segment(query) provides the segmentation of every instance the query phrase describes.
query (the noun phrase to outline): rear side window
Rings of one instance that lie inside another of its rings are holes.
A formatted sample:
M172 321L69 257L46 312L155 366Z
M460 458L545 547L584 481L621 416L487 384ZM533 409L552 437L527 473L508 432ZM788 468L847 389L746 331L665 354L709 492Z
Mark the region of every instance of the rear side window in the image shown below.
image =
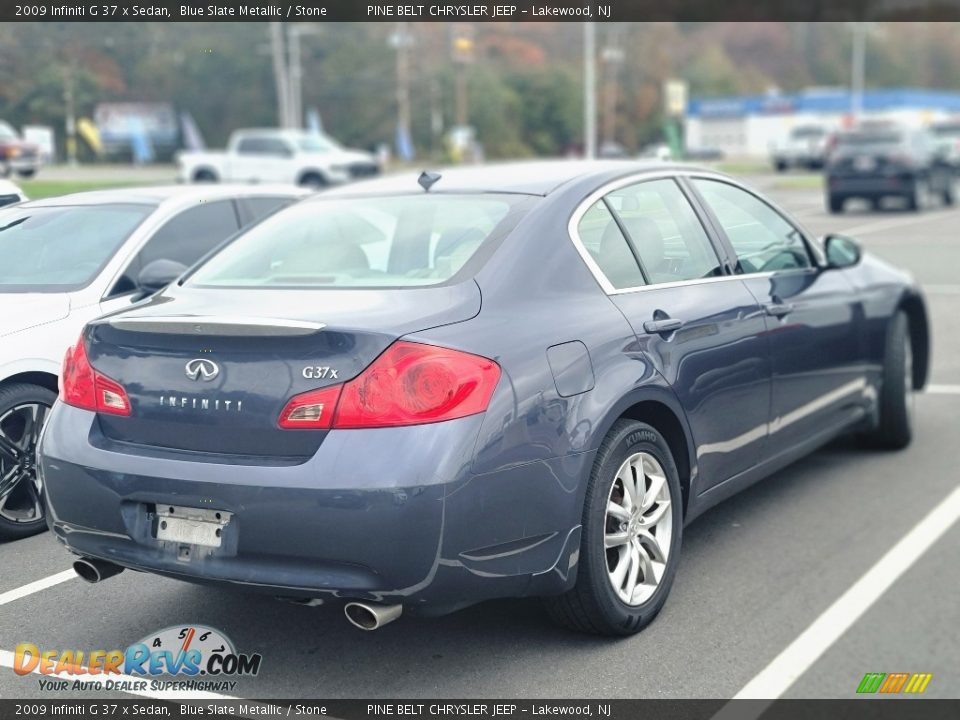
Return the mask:
M485 243L508 232L520 217L525 198L501 195L421 195L391 197L318 199L300 203L276 213L234 240L199 268L189 281L193 285L247 287L280 287L284 286L355 287L427 286L445 282L457 274Z
M604 200L600 200L589 208L578 223L578 234L583 245L596 265L614 288L620 290L645 285L644 278L637 262L608 205Z
M697 215L674 180L666 179L640 183L615 191L608 196L608 201L618 216L640 260L648 283L667 283L712 277L721 274L721 266L717 255Z
M191 265L239 229L237 216L231 200L204 202L183 211L164 224L148 241L137 257L141 268L155 260L162 259L175 261L187 266Z
M687 199L673 179L662 179L643 182L613 191L588 209L577 226L581 242L597 266L614 288L620 290L644 285L676 282L710 277L721 274L721 264L705 230Z
M258 197L246 197L241 200L246 209L249 223L260 219L292 203L295 198L285 197L275 197L262 196Z
M801 232L770 206L752 194L730 184L713 180L695 179L694 184L716 216L737 255L737 271L743 273L763 272L810 267L812 263Z

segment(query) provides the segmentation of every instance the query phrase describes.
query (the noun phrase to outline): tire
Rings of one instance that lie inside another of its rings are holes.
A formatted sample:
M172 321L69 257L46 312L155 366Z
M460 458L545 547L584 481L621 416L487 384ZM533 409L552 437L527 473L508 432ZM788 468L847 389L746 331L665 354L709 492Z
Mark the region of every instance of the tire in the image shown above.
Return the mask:
M880 449L899 450L908 446L912 439L912 374L913 366L908 317L904 311L898 311L893 317L888 328L886 342L879 400L879 416L877 426L867 437L869 444Z
M953 206L955 203L955 194L952 175L947 181L946 186L941 195L944 206Z
M208 183L217 182L218 179L216 175L212 170L206 169L200 169L195 171L192 177L193 182L200 183Z
M788 163L781 160L777 160L774 164L776 171L781 173L787 171L789 167Z
M36 173L36 168L32 168L28 169L18 170L18 175L23 178L28 179L34 177Z
M873 211L878 211L882 209L882 197L874 197L869 200L870 206Z
M905 197L907 211L917 212L924 208L924 198L923 185L921 180L918 178L914 180L910 193Z
M20 460L21 476L11 489L0 489L0 540L14 540L38 533L46 529L44 505L41 488L37 488L35 464L36 443L46 415L56 398L56 393L41 386L23 383L17 383L0 388L0 433L8 441L25 451L26 460ZM15 465L13 459L0 450L1 478ZM37 408L37 413L33 414L33 408ZM33 433L30 427L37 427Z
M831 214L839 214L843 212L846 198L839 196L830 195L828 198L828 208Z
M658 431L645 423L622 419L615 423L599 448L587 485L576 584L566 594L543 599L548 613L558 623L573 630L600 635L623 636L637 633L654 619L664 604L671 588L679 558L682 532L682 497L677 469L666 441ZM643 494L655 493L655 498L645 511L630 513L624 509L628 495L623 481L618 476L625 467L629 474L633 467L643 467ZM626 593L631 577L637 581L632 602L628 603L620 593ZM622 564L627 563L619 591L615 589L613 576ZM622 520L608 512L608 503L626 515ZM659 515L648 531L639 521ZM626 541L608 549L605 539L618 540L622 536ZM637 571L632 572L631 561L636 546ZM657 545L665 562L655 562ZM641 572L655 582L639 582ZM630 466L631 459L640 464Z
M314 172L309 172L301 176L297 184L302 187L310 188L316 190L322 189L328 185L327 181L321 174Z

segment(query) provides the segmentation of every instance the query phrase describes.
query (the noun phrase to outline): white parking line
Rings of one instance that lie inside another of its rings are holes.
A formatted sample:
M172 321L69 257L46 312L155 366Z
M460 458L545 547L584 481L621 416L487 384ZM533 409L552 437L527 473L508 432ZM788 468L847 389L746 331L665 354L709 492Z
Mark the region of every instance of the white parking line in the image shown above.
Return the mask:
M64 582L78 577L74 570L70 569L41 579L15 589L0 594L0 606Z
M733 699L776 699L782 696L883 594L907 570L960 518L960 486L936 506L853 585L761 671L736 694ZM744 709L729 704L714 717L726 717L725 712L734 711L741 717Z
M945 385L933 384L928 386L924 389L924 393L931 394L960 395L960 385Z
M940 211L927 214L902 216L870 222L850 227L842 230L845 235L856 237L908 226L914 226L920 223L932 220L939 220L949 216L950 212Z
M206 691L196 690L148 690L130 690L118 691L127 694L162 700L234 700L241 699L234 696L224 695ZM73 680L77 679L107 679L117 682L142 682L147 678L121 674L111 674L106 678L102 676L74 676L64 672L57 674L43 675L43 677ZM0 650L0 667L14 669L14 653L6 650ZM41 675L39 668L35 668L31 673Z

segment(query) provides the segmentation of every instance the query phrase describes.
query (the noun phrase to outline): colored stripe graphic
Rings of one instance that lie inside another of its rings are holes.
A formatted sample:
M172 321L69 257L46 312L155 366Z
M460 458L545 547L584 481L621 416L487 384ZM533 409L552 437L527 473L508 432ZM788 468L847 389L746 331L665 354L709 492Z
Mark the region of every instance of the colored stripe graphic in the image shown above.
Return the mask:
M862 694L871 694L876 693L893 694L902 693L919 694L924 692L932 677L932 673L866 673L857 688L856 692Z
M877 692L885 677L885 673L866 673L857 689L856 693L866 693L871 694Z

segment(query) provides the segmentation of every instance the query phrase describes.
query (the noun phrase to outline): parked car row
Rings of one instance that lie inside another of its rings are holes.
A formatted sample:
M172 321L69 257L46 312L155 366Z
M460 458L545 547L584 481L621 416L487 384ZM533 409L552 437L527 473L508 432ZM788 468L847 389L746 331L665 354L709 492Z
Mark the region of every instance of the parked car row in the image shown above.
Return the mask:
M578 630L609 635L633 634L652 621L666 600L679 562L684 526L709 507L845 432L859 432L881 448L902 448L911 441L910 395L926 381L930 339L923 298L913 280L840 235L818 240L764 196L723 174L664 162L520 163L393 177L326 191L301 201L302 190L264 186L194 186L88 193L0 208L0 336L0 531L9 539L49 526L85 580L96 583L129 568L196 582L230 585L286 598L342 603L350 623L373 630L408 612L443 613L489 598L539 595L556 621Z

